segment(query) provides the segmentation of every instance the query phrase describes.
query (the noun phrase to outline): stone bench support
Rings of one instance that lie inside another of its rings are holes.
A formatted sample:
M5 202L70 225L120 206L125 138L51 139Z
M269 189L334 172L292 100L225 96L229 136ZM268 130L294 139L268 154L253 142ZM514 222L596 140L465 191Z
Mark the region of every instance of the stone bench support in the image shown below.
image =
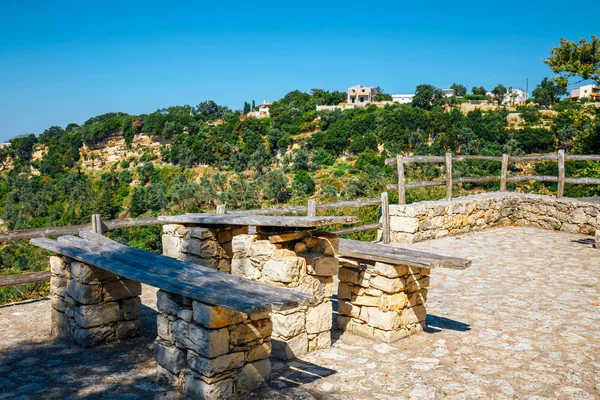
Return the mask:
M158 322L158 336L155 343L155 356L158 366L158 379L171 385L177 390L194 399L219 399L230 398L250 392L269 379L271 367L270 361L272 324L268 313L247 314L216 306L210 305L161 290L157 294Z
M51 278L52 334L60 338L71 338L78 344L85 346L91 346L102 343L139 336L141 323L139 319L141 315L141 284L118 276L102 269L72 260L66 257L50 256Z
M338 277L340 281L338 289L338 328L362 336L385 342L390 343L422 331L425 326L426 314L425 304L430 280L430 269L387 264L378 262L360 261L348 259L342 259Z
M238 235L233 238L233 255L231 272L235 275L302 292L315 296L315 302L307 306L284 311L276 311L272 312L273 330L273 358L289 360L319 349L330 347L333 312L331 299L333 286L333 276L337 274L339 263L334 254L337 238L329 237L310 236L302 239L286 241L274 244L268 240L268 234L259 233L255 235Z

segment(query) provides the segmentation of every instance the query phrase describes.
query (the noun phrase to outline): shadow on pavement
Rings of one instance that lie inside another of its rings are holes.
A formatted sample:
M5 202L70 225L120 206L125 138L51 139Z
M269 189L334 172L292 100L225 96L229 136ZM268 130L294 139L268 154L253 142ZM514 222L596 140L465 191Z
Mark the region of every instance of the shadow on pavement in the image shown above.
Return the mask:
M426 328L423 330L427 333L437 333L443 330L450 330L462 332L468 331L471 329L470 325L465 323L447 318L434 315L428 314L426 318Z

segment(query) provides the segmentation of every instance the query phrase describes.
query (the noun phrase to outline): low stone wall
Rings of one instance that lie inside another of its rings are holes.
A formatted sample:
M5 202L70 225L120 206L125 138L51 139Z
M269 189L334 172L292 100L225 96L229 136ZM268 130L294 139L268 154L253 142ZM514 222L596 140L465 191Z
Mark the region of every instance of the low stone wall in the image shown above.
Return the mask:
M229 273L231 269L231 260L233 255L232 246L232 238L236 235L247 233L247 227L232 228L226 227L221 227L207 228L171 224L163 226L163 231L162 242L164 255L186 262L201 265L224 272Z
M101 343L138 336L140 332L141 300L141 283L122 278L109 272L83 263L77 262L65 257L50 256L51 278L52 334L60 338L71 338L77 343L84 346L90 346Z
M332 310L331 300L333 285L333 276L337 274L339 264L334 255L335 237L311 237L274 244L270 243L262 233L254 235L236 235L233 240L233 256L231 272L235 275L307 293L316 297L315 303L308 306L284 311L273 311L271 316L273 323L273 357L286 360L298 357L312 351L331 346Z
M445 200L422 202L405 205L390 205L390 219L391 241L395 243L409 243L438 238L450 235L457 235L489 228L487 227L512 225L521 226L531 226L547 229L591 235L600 227L596 217L600 214L600 205L567 198L558 198L542 195L494 192L454 198L450 201Z
M272 324L268 313L247 314L216 306L209 305L201 302L160 290L157 294L158 322L158 336L155 342L155 355L158 378L194 399L224 399L251 392L269 378L271 369L270 361Z
M422 331L425 326L426 314L425 304L430 280L430 269L346 259L342 259L339 272L338 303L338 327L358 335L389 343Z

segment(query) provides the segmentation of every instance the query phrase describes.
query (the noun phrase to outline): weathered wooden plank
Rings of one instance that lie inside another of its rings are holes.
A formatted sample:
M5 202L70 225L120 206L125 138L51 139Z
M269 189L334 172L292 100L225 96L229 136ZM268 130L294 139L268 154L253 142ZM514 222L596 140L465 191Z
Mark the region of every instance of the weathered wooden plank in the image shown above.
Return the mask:
M559 157L555 154L550 154L546 155L524 156L510 156L509 161L512 162L529 162L550 161L556 161Z
M600 179L598 178L566 178L565 177L564 182L570 184L585 184L600 185Z
M93 231L102 235L103 231L101 216L100 214L93 214L91 218L92 231Z
M14 240L20 240L27 239L50 236L55 236L75 234L82 230L87 230L91 229L90 223L85 225L78 225L63 227L54 227L19 230L11 231L0 234L0 242L6 242Z
M565 161L600 161L600 155L565 155Z
M557 198L562 198L564 193L565 177L565 153L563 149L558 150L558 181L557 194Z
M512 182L533 181L543 181L554 182L558 182L558 177L556 176L513 176L507 178L507 182Z
M403 156L403 160L405 164L414 163L445 163L445 156ZM397 157L389 157L391 158L386 158L385 163L387 165L393 165L397 163Z
M50 280L51 274L49 271L43 271L41 272L37 272L17 274L14 275L0 276L0 287L12 286L46 281Z
M454 162L459 162L472 160L489 161L495 161L500 162L502 161L502 157L496 156L491 156L471 155L460 155L462 156L457 156L453 157Z
M219 204L221 205L217 205L216 210L216 214L222 214L220 215L226 214L226 205L224 204Z
M348 234L350 234L360 232L373 229L379 229L383 228L381 223L377 223L375 224L371 224L360 226L352 227L333 231L331 232L337 235Z
M257 216L235 215L222 215L210 214L206 215L198 214L194 215L188 214L173 216L159 216L158 220L162 222L173 223L184 223L206 225L222 225L245 226L264 226L281 227L304 228L311 228L332 225L337 225L352 224L358 222L358 218L353 216L319 216L315 217L293 216Z
M500 191L505 192L507 189L506 184L507 186L507 179L508 167L509 155L507 154L503 154L502 159L501 174L501 178Z
M485 177L465 177L455 178L453 179L455 183L481 183L492 182L497 181L501 179L501 177L495 176L487 176Z
M425 267L430 268L439 267L457 269L465 269L471 265L471 261L466 259L451 257L393 246L345 239L339 239L339 249L336 255L351 258L400 264L418 267Z
M408 183L404 186L408 189L426 187L441 186L445 186L447 181L443 180L445 181L424 181L418 182Z
M384 244L390 244L390 223L389 204L388 193L384 191L381 195L381 216L382 224L381 222L382 236L382 240Z
M119 219L115 220L103 221L103 225L109 230L120 229L124 228L137 227L157 225L162 225L162 224L157 217L149 217L145 218L131 218Z
M269 241L274 244L276 243L280 243L303 239L311 236L311 233L308 231L299 231L301 232L296 232L277 234L269 236Z
M452 154L450 153L446 153L445 160L445 171L446 193L446 200L449 201L452 199L452 188L453 184L452 169Z
M406 186L404 166L403 157L402 155L397 155L397 170L398 182L397 186L399 201L400 205L406 204Z
M129 279L204 302L248 313L266 311L270 309L270 304L284 308L295 307L305 303L311 297L303 293L294 292L230 275L196 265L191 265L164 256L154 255L158 258L152 258L150 253L135 249L138 252L127 253L125 248L117 247L105 250L103 254L71 244L69 238L65 238L60 242L44 238L31 239L32 244L66 256L87 264L93 265ZM72 243L81 244L82 239L71 237ZM100 246L88 242L88 247Z
M317 209L316 208L317 204L315 199L310 199L308 200L307 209L307 215L310 217L316 217L316 213Z

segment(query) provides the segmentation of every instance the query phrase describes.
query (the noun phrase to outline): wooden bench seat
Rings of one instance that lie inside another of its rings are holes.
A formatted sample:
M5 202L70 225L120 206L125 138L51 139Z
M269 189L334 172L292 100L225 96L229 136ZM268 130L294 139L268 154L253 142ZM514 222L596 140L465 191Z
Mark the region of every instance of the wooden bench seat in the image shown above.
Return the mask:
M421 268L434 268L439 267L457 269L466 269L471 265L471 261L466 259L444 256L436 254L375 243L344 239L339 239L339 248L336 255L341 257L381 262L391 264L399 264Z
M164 256L137 249L118 243L92 231L81 231L80 237L70 236L62 236L55 240L44 238L31 239L31 243L37 246L102 269L125 278L209 304L224 307L249 314L267 311L271 309L283 310L298 307L309 303L311 299L310 295L282 288L275 288L269 285L227 274L195 264L190 264Z

